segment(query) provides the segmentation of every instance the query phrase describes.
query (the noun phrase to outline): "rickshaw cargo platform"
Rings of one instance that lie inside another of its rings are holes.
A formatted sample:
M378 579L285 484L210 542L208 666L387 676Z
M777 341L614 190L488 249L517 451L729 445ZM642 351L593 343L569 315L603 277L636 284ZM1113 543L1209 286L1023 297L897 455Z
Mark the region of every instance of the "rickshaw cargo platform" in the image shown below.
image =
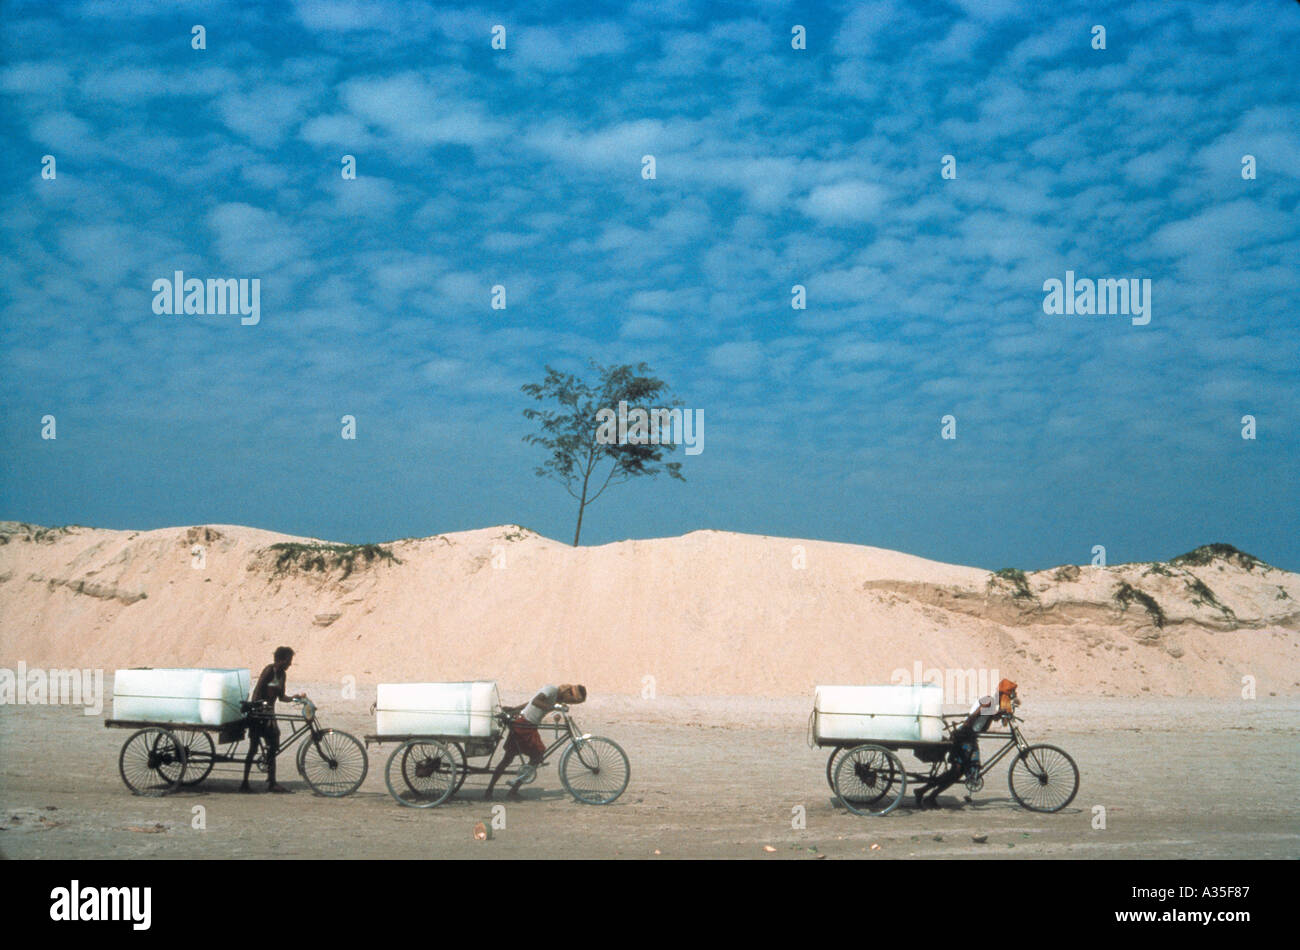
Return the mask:
M815 745L840 744L849 741L869 739L904 742L941 742L944 738L944 720L942 715L943 689L934 683L909 686L878 685L858 686L816 686L812 719L812 735Z
M113 687L113 719L121 721L156 721L211 726L223 726L241 721L244 715L240 707L250 694L250 671L246 669L202 668L135 668L116 670Z
M495 739L500 733L501 725L497 717L501 707L496 681L470 681L472 682L378 684L375 708L377 734L386 736L413 735Z

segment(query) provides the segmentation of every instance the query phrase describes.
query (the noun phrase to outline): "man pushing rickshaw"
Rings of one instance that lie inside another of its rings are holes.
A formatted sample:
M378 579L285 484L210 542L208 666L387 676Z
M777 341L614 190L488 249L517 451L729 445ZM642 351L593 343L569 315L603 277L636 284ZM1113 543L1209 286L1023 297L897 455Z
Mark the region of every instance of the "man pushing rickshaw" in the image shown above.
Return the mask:
M962 720L942 713L942 687L934 683L911 686L817 686L810 726L812 744L830 749L825 775L839 802L849 813L882 816L894 810L903 799L909 782L918 784L914 792L918 808L936 808L938 795L961 780L972 793L982 788L986 777L1003 758L1012 757L1007 779L1013 800L1028 810L1050 813L1062 810L1074 799L1079 787L1079 770L1071 757L1058 747L1028 742L1019 728L1017 684L1006 678L999 683L996 697L982 697ZM1007 740L991 757L982 757L979 747L981 737ZM928 768L907 770L900 755L908 751ZM1006 730L991 731L996 724Z

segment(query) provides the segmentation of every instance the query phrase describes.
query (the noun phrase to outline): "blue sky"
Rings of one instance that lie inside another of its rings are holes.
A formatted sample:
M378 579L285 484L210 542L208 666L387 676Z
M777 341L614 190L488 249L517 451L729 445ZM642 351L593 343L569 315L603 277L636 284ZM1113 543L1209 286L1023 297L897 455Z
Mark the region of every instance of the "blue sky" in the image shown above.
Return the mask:
M1300 570L1296 262L1300 260L1300 5L1293 2L1090 4L971 0L830 5L646 3L478 8L369 0L268 4L3 3L0 132L5 142L0 233L0 518L128 528L224 521L356 542L516 523L568 540L576 507L559 486L536 478L520 386L556 367L646 360L705 421L705 452L681 460L686 481L633 482L610 492L586 513L583 543L718 529L872 544L989 568L1087 562L1098 543L1113 561L1166 558L1208 541L1227 541L1281 566ZM261 318L154 314L152 282L174 273L261 280ZM1151 320L1043 313L1045 280L1088 277L1151 279ZM339 438L343 414L356 416L357 439ZM807 287L807 310L791 309L792 285ZM356 156L357 180L340 177L342 155ZM791 49L793 25L806 26L807 50ZM57 440L41 439L43 415L56 416ZM191 49L192 25L206 27L206 50ZM506 50L490 49L495 24L506 26ZM489 307L496 284L506 287L506 310ZM40 176L45 154L56 156L57 179ZM957 419L957 439L939 438L947 414ZM1257 439L1240 437L1245 414L1256 417ZM941 178L942 156L955 157L957 178ZM645 154L656 156L656 179L641 178ZM1106 27L1106 49L1092 49L1094 25ZM1256 156L1257 177L1242 178L1245 154Z

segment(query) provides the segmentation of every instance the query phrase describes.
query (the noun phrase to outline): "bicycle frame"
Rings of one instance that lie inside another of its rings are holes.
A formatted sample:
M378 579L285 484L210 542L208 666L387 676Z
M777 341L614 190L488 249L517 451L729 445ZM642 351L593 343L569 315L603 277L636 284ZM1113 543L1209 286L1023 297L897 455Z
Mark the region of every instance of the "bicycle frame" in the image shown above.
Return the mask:
M1013 749L1022 751L1030 745L1016 726L1018 718L1013 716L1008 722L1008 732L986 732L975 735L977 743L983 739L1005 739L1009 740L996 751L991 758L985 759L982 751L979 757L981 767L974 777L982 781L1001 760ZM947 756L931 765L930 774L934 778L947 764Z
M578 728L571 715L566 712L558 712L563 721L557 723L544 721L536 725L539 730L546 729L554 732L557 738L546 747L541 759L543 763L549 760L551 756L568 744L581 742L587 735L579 732ZM511 719L506 721L497 746L489 757L487 765L483 766L483 770L490 770L498 752L503 752L504 743L509 741L509 733ZM514 769L502 774L511 775L520 774L521 769Z
M247 720L250 728L254 719L281 721L291 723L289 735L281 738L277 755L285 752L295 745L305 736L310 734L313 742L323 757L328 758L319 744L321 736L327 731L319 726L313 704L310 715L282 715L278 713L270 716L262 716L248 715ZM263 749L262 755L265 755L265 743L259 738L256 744ZM232 751L229 760L238 760Z

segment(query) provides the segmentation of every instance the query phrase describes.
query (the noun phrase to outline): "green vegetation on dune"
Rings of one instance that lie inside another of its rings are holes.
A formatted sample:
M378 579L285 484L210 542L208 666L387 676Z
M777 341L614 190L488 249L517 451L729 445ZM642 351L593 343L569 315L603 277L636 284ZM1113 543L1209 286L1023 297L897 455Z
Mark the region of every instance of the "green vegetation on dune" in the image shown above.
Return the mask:
M1230 544L1222 543L1212 543L1200 547L1170 560L1170 564L1181 567L1206 566L1217 558L1228 561L1250 571L1257 567L1269 569L1269 565L1258 558L1241 551Z
M52 543L72 533L72 529L78 525L67 525L46 527L18 522L12 522L4 525L0 532L0 544L8 544L12 540L18 540L36 543Z
M1196 577L1189 574L1183 579L1193 598L1192 603L1197 606L1206 606L1217 610L1230 619L1236 619L1233 611L1221 602L1209 587Z
M1151 595L1122 581L1113 597L1125 610L1134 603L1141 605L1151 617L1156 627L1163 627L1166 619L1163 610Z
M994 572L995 576L1010 583L1014 587L1013 597L1020 599L1032 599L1033 595L1029 588L1027 577L1024 571L1016 568L1004 568Z
M342 570L344 578L356 569L359 560L363 567L378 561L400 564L391 549L378 544L349 545L343 544L285 542L271 545L269 549L276 553L275 572L280 573L295 567L304 571L319 571L323 573L338 569Z

